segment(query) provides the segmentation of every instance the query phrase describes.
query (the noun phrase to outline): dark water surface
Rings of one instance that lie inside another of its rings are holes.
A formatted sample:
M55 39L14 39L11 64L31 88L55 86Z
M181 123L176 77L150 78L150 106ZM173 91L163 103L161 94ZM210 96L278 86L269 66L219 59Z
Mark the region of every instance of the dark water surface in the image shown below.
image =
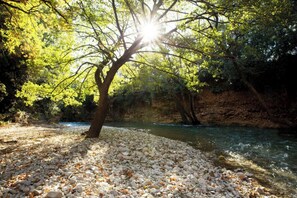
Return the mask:
M121 123L107 123L106 126L142 129L147 129L149 133L160 136L189 143L190 145L203 151L214 153L218 155L230 156L235 162L241 164L244 169L248 169L255 174L263 174L266 179L275 184L280 188L291 191L295 195L297 187L297 138L290 136L283 136L279 135L278 131L273 129L264 129L244 127L227 127L205 126L166 125L158 124ZM64 125L75 126L85 125L88 123L63 123Z

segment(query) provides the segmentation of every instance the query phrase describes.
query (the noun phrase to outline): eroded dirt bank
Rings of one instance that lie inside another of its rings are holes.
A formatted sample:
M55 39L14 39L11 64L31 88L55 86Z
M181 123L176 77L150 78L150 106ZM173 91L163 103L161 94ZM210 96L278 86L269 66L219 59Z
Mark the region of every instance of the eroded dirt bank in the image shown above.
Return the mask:
M208 90L203 90L198 96L195 103L195 111L199 120L204 124L232 125L248 126L266 128L277 128L281 126L274 122L272 122L268 114L254 95L248 91L227 91L219 93L213 93ZM176 109L174 99L165 99L155 98L149 105L141 102L134 104L132 108L125 109L120 112L116 110L112 109L109 119L111 121L119 120L124 121L154 122L163 123L177 123L181 122L181 117ZM273 114L275 118L287 119L294 123L297 123L297 101L293 101L289 104L284 95L274 94L268 94L264 95L262 94L263 99Z

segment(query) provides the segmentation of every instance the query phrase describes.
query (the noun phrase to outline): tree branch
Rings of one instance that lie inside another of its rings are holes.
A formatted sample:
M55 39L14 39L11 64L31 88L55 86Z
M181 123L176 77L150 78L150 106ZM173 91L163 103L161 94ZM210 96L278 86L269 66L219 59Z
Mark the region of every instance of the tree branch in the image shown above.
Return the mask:
M0 0L0 4L2 4L14 9L16 9L27 14L31 13L19 7L8 3L2 0Z
M137 23L140 24L140 21L137 15L132 8L129 2L127 1L129 0L125 0L125 2L128 7L130 14L131 14L135 29L138 31L138 27Z
M164 17L175 5L178 1L179 0L174 0L174 1L165 11L162 15L158 17L158 21Z
M120 39L122 40L124 47L125 51L127 48L125 40L123 31L121 27L120 26L119 20L116 7L115 2L115 0L112 0L112 6L115 17L116 23L117 28L120 34Z
M136 53L148 53L161 54L171 56L176 57L191 63L196 65L198 63L194 61L193 61L182 56L170 53L158 51L139 51Z
M84 83L88 77L90 73L91 72L93 67L89 67L89 70L86 74L83 80L80 85L79 92L78 96L80 96L82 92L82 88L84 84Z
M61 84L74 77L74 79L64 87L64 89L68 87L77 79L83 74L86 70L94 67L94 65L90 66L86 68L81 72L78 75L78 72L80 69L85 63L83 63L79 68L79 70L77 70L75 74L68 77L59 82L54 88L51 93L52 95L53 93ZM62 89L60 92L55 95L57 95L61 94L63 91Z
M134 60L129 61L135 63L143 65L145 65L149 67L153 68L164 73L166 73L173 76L177 77L181 77L175 74L175 73L164 70L157 67L155 66L157 65L148 64L150 63Z
M43 2L55 12L67 22L65 23L68 23L69 25L68 19L54 6L51 1L47 0L40 0Z

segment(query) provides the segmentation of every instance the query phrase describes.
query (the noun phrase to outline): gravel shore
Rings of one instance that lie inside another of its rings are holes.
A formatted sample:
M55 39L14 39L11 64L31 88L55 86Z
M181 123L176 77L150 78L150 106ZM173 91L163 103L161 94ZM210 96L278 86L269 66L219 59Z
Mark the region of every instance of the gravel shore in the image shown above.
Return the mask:
M130 130L122 128L104 127L99 139L85 139L79 132L86 131L87 127L69 128L25 127L14 127L0 128L0 197L46 197L50 198L71 197L133 197L137 198L170 197L192 198L209 197L276 197L271 190L262 186L248 173L241 171L235 172L214 166L210 160L201 152L193 148L185 143L151 135L143 131Z

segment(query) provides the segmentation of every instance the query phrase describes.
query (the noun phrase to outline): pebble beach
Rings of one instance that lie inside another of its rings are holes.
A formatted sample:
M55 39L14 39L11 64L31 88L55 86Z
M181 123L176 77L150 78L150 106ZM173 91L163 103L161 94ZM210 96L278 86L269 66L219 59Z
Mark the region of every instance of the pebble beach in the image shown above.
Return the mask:
M232 171L225 168L214 166L211 160L200 151L191 147L186 143L152 135L143 130L133 130L122 128L104 127L98 139L86 139L81 133L87 130L87 127L79 127L73 128L61 127L29 126L25 127L17 126L0 128L0 197L10 198L21 197L45 197L50 198L73 197L111 197L134 198L173 197L179 198L206 197L278 197L273 190L263 186L256 181L251 174L242 170Z

